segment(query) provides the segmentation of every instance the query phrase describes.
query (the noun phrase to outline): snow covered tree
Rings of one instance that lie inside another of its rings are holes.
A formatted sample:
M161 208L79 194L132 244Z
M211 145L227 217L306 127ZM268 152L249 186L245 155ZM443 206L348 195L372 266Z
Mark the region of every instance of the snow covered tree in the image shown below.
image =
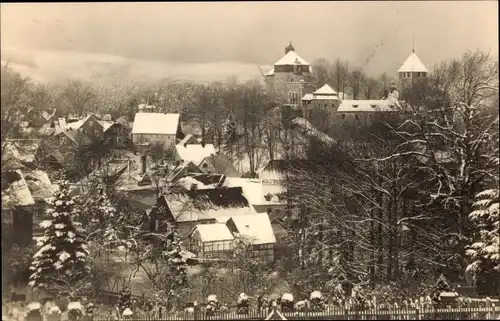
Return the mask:
M119 310L120 316L127 308L131 308L131 291L130 287L126 286L124 286L121 291L120 294L119 300L117 304L118 312Z
M499 209L499 188L481 191L477 196L477 200L473 206L474 211L470 215L470 219L476 226L476 242L469 246L466 253L474 262L468 265L467 269L474 277L478 291L490 295L498 294L500 290L500 232L499 228L500 224Z
M84 278L87 271L86 260L88 254L87 247L80 230L73 221L72 216L75 215L75 202L69 194L69 189L68 182L61 182L59 191L55 192L53 198L48 200L50 206L46 212L52 217L52 220L45 220L39 224L45 229L44 234L38 241L39 250L34 254L32 264L30 268L32 272L30 279L29 286L36 288L53 288L59 286L76 286L80 280Z
M443 274L441 274L436 282L432 293L431 296L434 302L438 302L440 297L441 292L447 292L451 291L451 288L446 278Z
M229 156L232 157L233 151L233 147L236 142L237 138L237 126L233 112L229 112L228 116L223 124L222 150Z
M171 306L174 298L179 297L187 285L187 260L180 237L175 229L171 229L166 233L148 233L139 240L135 249L135 253L137 270L142 270L153 286L158 300L163 301L166 306Z

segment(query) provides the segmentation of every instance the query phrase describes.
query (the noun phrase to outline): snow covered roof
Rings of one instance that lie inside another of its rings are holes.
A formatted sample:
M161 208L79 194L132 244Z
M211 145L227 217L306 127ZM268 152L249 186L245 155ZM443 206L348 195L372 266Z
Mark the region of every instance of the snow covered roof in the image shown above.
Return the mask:
M301 100L305 101L309 101L313 99L313 94L307 93L309 94L305 94L302 98Z
M324 85L313 93L313 95L337 95L337 92L333 89L327 84Z
M132 134L153 134L176 135L179 124L180 115L175 113L166 114L162 113L136 113L135 116L133 125Z
M108 130L114 123L113 121L107 120L97 120L97 124L98 122L103 128L103 130L104 132Z
M30 163L34 161L36 153L40 145L40 140L6 140L5 144L3 149L4 155L1 156L5 159L10 158L14 158L20 162L25 163Z
M222 241L233 240L234 238L232 234L227 227L226 224L218 223L214 224L202 224L196 225L193 231L197 231L199 233L201 242L205 242Z
M187 134L178 144L178 145L191 144L202 144L191 134Z
M391 100L343 100L340 104L337 110L339 112L388 112L397 111L396 102Z
M407 58L398 71L398 73L403 72L428 72L428 70L415 53L416 52L412 52L408 58Z
M215 148L213 144L205 144L204 146L201 144L188 144L185 146L182 144L177 144L176 149L178 156L185 162L192 162L197 166L207 157L216 154Z
M65 124L65 128L61 126L61 129L66 130L76 130L80 128L90 117L93 117L93 115L88 115L86 117L75 122L70 122ZM61 124L61 120L60 118L60 122Z
M294 50L290 51L273 65L279 65L310 65L307 61L300 57Z
M211 155L205 158L202 162L206 162L212 166L216 173L225 175L227 177L241 177L241 175L234 166L231 161L227 156L219 154L220 155Z
M264 75L266 76L273 76L274 74L274 68L273 68Z
M232 221L236 227L240 236L245 239L249 241L253 244L264 244L275 243L276 240L271 224L268 214L264 213L260 213L256 214L253 214L237 216L230 217L230 221Z
M35 201L23 174L20 170L15 170L11 174L5 173L1 175L15 175L18 179L10 183L9 187L6 190L2 191L2 207L7 208L13 206L30 206L35 204Z
M254 179L231 177L226 177L224 182L224 186L231 187L241 187L243 192L244 197L248 200L249 204L253 205L257 205L268 204L273 203L273 200L267 201L264 197L266 189L262 184L262 180L258 179Z
M24 178L28 186L33 198L36 200L44 200L49 197L51 197L54 192L58 190L58 185L52 184L46 172L39 170L34 170L25 174Z
M320 131L314 126L306 119L301 117L297 117L291 120L291 127L297 131L299 131L303 137L314 137L319 140L327 144L334 144L335 140L331 137L324 133Z
M138 105L138 109L140 110L149 109L156 109L156 106L152 105L149 105L147 104L142 103Z

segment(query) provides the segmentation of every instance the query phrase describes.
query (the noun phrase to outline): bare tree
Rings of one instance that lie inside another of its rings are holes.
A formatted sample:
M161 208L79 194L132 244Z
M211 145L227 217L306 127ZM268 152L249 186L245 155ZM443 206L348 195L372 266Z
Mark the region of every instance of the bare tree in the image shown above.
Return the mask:
M329 61L324 58L320 58L315 60L314 60L311 65L313 70L314 79L316 87L318 88L326 84L331 84L331 75L332 67Z
M337 92L341 92L345 93L346 86L348 85L349 81L349 63L347 60L345 61L341 59L336 59L333 65L333 77L334 83L336 87ZM344 96L339 98L344 99Z
M349 82L353 90L353 99L359 99L359 97L364 85L366 76L362 70L358 68L357 67L350 75Z
M62 93L62 98L66 106L70 112L80 115L83 114L84 116L87 112L94 111L96 107L95 104L97 96L95 91L93 87L90 83L83 81L77 80L73 80L68 82Z
M464 253L465 245L471 234L471 227L467 216L470 212L472 200L483 184L493 179L492 169L496 166L491 161L491 154L494 150L494 134L498 132L498 112L496 100L498 88L498 63L491 60L488 53L478 51L465 53L461 59L447 62L435 71L432 77L426 81L409 86L404 93L408 102L401 110L404 120L402 124L391 129L404 140L388 156L378 161L411 156L419 160L418 169L422 179L426 184L426 192L421 195L421 205L429 207L435 206L451 214L453 230L448 233L455 245L456 260L465 268Z

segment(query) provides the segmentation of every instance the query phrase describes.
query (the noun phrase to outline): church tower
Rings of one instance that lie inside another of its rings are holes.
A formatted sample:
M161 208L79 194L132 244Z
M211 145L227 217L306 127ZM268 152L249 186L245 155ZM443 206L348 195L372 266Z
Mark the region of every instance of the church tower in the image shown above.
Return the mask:
M266 81L266 85L276 93L283 104L298 106L300 106L303 95L307 93L312 93L313 88L309 88L311 83L312 70L310 64L296 53L291 41L288 46L285 47L285 55L273 65L273 68L265 74Z

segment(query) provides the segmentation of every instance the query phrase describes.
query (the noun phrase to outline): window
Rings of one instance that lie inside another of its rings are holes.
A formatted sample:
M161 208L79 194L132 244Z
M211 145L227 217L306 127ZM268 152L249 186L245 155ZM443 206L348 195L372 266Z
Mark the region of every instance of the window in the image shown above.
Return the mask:
M208 168L208 166L205 162L202 166L204 169Z
M60 141L61 143L65 143L66 141L66 137L64 136L60 136Z
M357 114L353 115L355 116L355 120L359 120L359 115Z
M267 213L268 215L272 214L272 208L267 208Z
M345 120L344 119L346 118L346 114L341 114L341 119Z
M92 127L93 123L90 119L88 123L90 127L91 125Z
M329 107L328 106L325 102L324 107L325 108Z
M356 104L351 105L354 107L352 108L356 108L360 105Z

